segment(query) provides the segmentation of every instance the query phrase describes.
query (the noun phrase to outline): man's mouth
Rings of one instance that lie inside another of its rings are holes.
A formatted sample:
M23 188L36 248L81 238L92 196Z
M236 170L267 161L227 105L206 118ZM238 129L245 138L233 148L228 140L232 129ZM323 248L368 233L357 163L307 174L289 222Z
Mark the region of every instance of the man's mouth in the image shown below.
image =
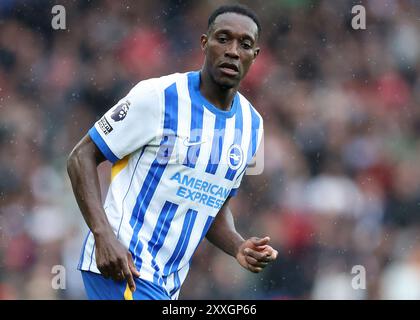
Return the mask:
M223 63L219 65L219 67L222 73L223 73L230 76L235 76L239 73L239 69L237 65L230 63Z

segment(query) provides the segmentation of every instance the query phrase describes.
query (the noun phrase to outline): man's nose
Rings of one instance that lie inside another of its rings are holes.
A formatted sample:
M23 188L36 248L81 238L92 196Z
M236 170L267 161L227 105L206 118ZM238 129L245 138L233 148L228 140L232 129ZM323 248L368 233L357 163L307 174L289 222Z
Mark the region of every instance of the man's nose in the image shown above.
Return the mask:
M231 41L225 52L225 56L227 56L231 58L235 58L235 59L239 58L238 48L238 44L239 45L237 41Z

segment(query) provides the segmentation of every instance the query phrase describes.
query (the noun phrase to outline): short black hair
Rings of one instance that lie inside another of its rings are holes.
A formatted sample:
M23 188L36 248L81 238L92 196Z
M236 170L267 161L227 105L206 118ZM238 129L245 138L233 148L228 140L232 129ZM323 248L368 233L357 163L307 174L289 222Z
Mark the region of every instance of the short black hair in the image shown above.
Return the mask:
M261 25L259 21L259 19L255 12L250 9L249 7L239 4L234 4L236 5L224 5L219 7L213 11L208 20L208 30L211 28L216 18L220 15L226 13L235 13L240 14L246 16L250 18L256 23L258 30L258 38L261 32Z

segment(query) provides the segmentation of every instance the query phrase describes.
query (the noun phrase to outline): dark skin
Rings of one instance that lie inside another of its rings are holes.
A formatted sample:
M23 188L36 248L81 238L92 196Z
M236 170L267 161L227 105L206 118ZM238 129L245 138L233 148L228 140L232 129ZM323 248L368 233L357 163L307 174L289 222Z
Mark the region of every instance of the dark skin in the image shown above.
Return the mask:
M205 55L205 59L200 76L201 75L200 91L211 103L223 110L228 110L237 91L241 81L246 75L249 69L254 62L260 50L257 46L258 34L258 30L257 26L253 20L246 16L234 13L225 13L216 17L215 21L206 34L201 35L201 47ZM224 64L228 64L227 68L234 69L232 73L223 68Z
M205 59L201 74L200 90L203 96L214 105L223 110L229 110L234 97L238 90L240 83L257 57L260 50L257 45L258 37L258 27L252 19L246 16L234 13L225 13L216 17L215 21L206 34L201 35L201 47L205 55ZM259 238L255 237L246 240L236 231L232 214L229 205L230 198L228 198L217 215L206 236L209 241L230 255L236 258L240 265L253 272L260 272L270 262L277 258L278 252L269 245L270 237Z
M121 281L126 280L132 292L136 290L134 278L140 276L134 265L132 256L122 244L117 239L107 219L106 214L102 205L99 179L97 171L97 166L101 163L106 160L102 153L87 134L82 139L75 147L68 158L67 169L78 205L89 228L93 234L95 239L95 254L97 266L101 273L106 278L111 278L117 281Z
M244 78L259 52L257 45L258 35L257 25L249 17L234 13L225 13L218 16L207 33L201 36L201 46L205 54L205 59L201 72L200 91L206 99L222 110L229 110L233 99L239 87L240 81ZM132 255L118 240L107 219L106 214L102 205L97 166L106 160L90 137L86 135L75 147L68 158L67 168L73 190L78 204L84 218L95 239L95 255L98 268L103 276L118 281L126 281L132 293L136 288L134 278L140 275L133 262ZM233 216L229 206L229 197L218 213L206 236L209 241L231 256L235 257L240 265L252 272L260 272L270 262L277 258L278 252L269 245L269 237L260 238L254 237L245 240L235 229Z

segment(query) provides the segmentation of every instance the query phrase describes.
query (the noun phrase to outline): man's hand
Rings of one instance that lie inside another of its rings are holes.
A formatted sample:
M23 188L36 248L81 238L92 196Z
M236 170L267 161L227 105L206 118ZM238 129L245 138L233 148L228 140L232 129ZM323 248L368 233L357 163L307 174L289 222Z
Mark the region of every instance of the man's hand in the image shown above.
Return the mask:
M133 261L131 253L127 251L125 247L117 240L113 232L111 231L103 235L102 234L95 237L96 249L96 263L99 270L105 278L111 278L116 281L121 281L126 280L131 291L134 292L136 289L135 282L133 277L139 277L140 273L137 271Z
M240 265L254 273L258 273L262 271L262 269L266 267L268 263L273 261L277 258L278 252L270 246L268 244L270 240L270 237L261 238L253 237L243 242L238 251L236 258Z

